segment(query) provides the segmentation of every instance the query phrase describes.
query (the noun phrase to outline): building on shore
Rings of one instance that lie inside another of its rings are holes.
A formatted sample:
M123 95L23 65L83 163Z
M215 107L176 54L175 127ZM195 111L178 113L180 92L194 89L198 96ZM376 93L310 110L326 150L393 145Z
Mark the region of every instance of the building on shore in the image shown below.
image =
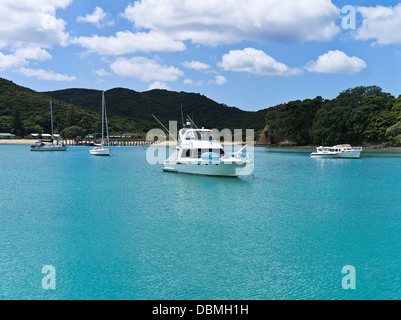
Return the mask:
M17 136L13 134L9 133L0 133L0 139L17 139Z
M47 140L51 139L51 134L41 134L41 135L41 139L45 139ZM38 138L40 135L37 133L31 133L31 139L40 139ZM53 136L56 140L62 137L58 134L54 134Z

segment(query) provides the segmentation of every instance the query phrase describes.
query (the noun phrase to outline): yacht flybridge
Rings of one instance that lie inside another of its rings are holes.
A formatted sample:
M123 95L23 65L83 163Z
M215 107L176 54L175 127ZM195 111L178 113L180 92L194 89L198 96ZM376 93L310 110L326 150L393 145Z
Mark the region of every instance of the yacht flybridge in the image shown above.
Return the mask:
M349 158L356 159L360 158L360 155L362 151L362 147L352 147L352 146L348 144L343 144L345 145L338 145L331 147L323 147L321 146L317 148L316 152L311 153L310 157L331 158Z
M167 172L186 173L199 175L220 176L230 176L235 177L241 175L250 175L253 171L254 161L250 159L250 154L244 154L245 146L237 152L228 154L224 151L223 147L216 138L212 130L203 128L201 129L197 128L193 121L188 117L190 121L184 128L179 131L179 137L176 148L173 153L163 164L163 171Z

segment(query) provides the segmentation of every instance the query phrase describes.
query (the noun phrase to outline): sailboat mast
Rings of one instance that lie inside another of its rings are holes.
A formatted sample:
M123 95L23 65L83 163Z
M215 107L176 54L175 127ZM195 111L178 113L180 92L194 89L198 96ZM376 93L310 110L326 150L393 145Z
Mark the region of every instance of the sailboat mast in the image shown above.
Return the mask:
M54 139L53 134L53 123L52 108L52 102L50 99L50 103L51 119L51 133L52 143Z
M107 146L110 146L109 138L108 127L107 117L106 104L104 96L104 92L103 94L104 106L105 122L106 129L107 141Z
M101 143L103 147L104 139L104 92L102 92L102 139Z

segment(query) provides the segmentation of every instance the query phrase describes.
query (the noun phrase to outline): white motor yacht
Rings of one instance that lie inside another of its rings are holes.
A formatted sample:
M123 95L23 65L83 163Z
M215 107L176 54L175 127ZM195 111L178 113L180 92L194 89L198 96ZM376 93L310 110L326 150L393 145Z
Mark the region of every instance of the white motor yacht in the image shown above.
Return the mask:
M329 158L347 158L356 159L360 158L360 155L362 151L362 147L352 147L352 146L348 144L344 144L342 145L338 145L331 147L325 147L321 146L316 149L316 152L311 153L310 157Z
M244 154L243 152L246 146L237 152L230 154L226 154L222 146L210 129L201 129L189 127L180 130L176 148L174 152L163 164L163 171L168 172L186 173L199 175L220 176L227 176L236 177L240 175L250 175L253 171L254 161L250 159L250 154Z

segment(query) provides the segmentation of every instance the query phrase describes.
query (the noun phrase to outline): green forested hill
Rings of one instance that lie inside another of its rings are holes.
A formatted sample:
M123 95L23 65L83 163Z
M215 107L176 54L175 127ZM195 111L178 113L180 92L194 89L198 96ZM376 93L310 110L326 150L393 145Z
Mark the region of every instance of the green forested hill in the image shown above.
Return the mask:
M233 129L241 129L252 128L260 132L263 128L265 124L265 111L253 112L243 111L237 108L225 106L199 94L161 90L154 90L141 93L131 90L120 88L116 88L105 92L106 103L107 107L107 114L114 120L109 122L116 132L121 130L125 132L145 132L157 126L151 114L156 115L161 121L167 125L169 120L177 120L181 125L181 104L185 115L193 116L195 123L200 127L216 128L221 130L226 128ZM101 95L100 91L79 89L69 89L60 91L46 92L44 94L56 99L71 103L78 107L95 112L99 112L101 104Z
M0 78L0 132L11 132L21 136L29 135L31 133L50 133L51 129L50 114L50 99L47 95L33 91L33 90L19 86L10 81ZM53 99L53 118L55 134L68 126L73 124L76 118L80 125L87 125L89 128L92 124L96 124L96 120L97 114L74 106L65 102ZM71 118L72 110L74 114L74 119Z
M181 110L180 105L182 104L184 113L194 117L195 123L199 126L221 129L242 129L253 128L257 132L261 132L265 124L265 111L249 112L217 103L200 94L159 90L154 90L141 93L121 88L116 88L105 92L110 133L115 134L128 133L143 137L147 131L159 126L152 117L152 113L167 125L169 120L177 120L181 125ZM50 133L50 117L49 100L53 102L54 133L60 133L70 127L79 128L71 132L82 134L98 132L101 109L101 91L86 89L70 89L48 92L36 92L30 89L19 86L10 81L0 78L0 132L11 132L23 136L33 133Z
M384 143L395 146L401 145L401 97L396 99L391 95L382 91L382 89L376 86L358 87L343 91L334 100L325 100L320 97L315 98L314 100L294 101L268 109L266 113L266 123L268 128L265 132L268 141L273 144L308 145L332 145L341 143L364 144L380 144Z
M329 100L318 97L311 99L293 101L256 112L249 112L217 103L200 94L159 90L154 90L142 93L122 88L116 88L105 92L110 134L132 134L144 138L146 131L159 126L152 117L153 113L167 126L169 120L177 120L181 124L181 104L185 114L191 116L199 127L223 129L254 129L257 135L265 128L264 133L269 144L306 145L332 145L340 143L363 144L383 144L401 146L401 96L396 98L376 86L351 88L340 93L335 99ZM99 132L99 125L101 106L101 91L85 89L70 89L40 93L17 85L0 77L0 132L9 132L24 136L34 133L50 133L50 118L49 101L53 100L53 112L55 132L73 136Z

